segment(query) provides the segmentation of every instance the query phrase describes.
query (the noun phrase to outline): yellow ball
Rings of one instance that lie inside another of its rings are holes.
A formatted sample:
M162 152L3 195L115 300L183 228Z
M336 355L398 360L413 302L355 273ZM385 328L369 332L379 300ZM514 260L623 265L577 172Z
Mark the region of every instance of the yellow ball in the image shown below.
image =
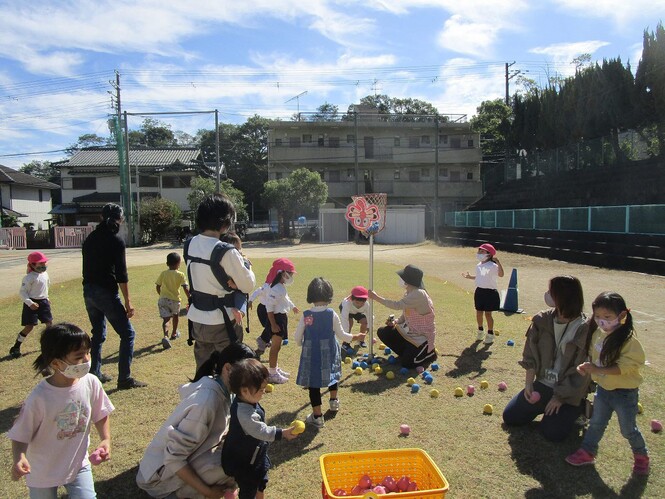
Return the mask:
M347 364L351 364L352 362L352 361L351 357L347 357L344 359L344 363Z
M361 367L357 367L354 369L354 373L357 375L361 375L363 371Z
M493 412L493 406L490 404L485 404L483 408L483 414L491 415Z
M305 428L305 424L303 421L299 420L294 420L291 424L290 426L294 427L292 431L293 434L300 434L304 432Z
M437 389L432 389L430 392L430 396L433 398L438 398L440 393Z
M644 409L641 403L639 401L637 404L638 412L639 414L643 414L644 410Z
M410 386L416 383L415 379L413 377L409 377L407 381L407 385Z
M269 383L268 383L265 388L265 393L269 393L273 392L274 388L274 385Z
M480 384L480 388L483 389L487 389L489 386L489 382L486 380L482 380Z
M380 349L384 350L386 347L385 343L384 345L382 342L379 346Z
M457 387L456 389L455 387L454 393L455 397L463 397L464 395L464 391L461 387Z
M374 368L374 373L378 375L382 374L383 370L382 370L381 366L377 365Z
M390 380L391 380L395 378L395 375L393 371L388 371L386 374L386 378Z

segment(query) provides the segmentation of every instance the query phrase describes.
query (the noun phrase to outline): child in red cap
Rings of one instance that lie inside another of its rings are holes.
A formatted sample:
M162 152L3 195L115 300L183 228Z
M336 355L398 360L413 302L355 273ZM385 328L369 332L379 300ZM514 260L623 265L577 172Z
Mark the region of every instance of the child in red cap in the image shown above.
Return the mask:
M17 336L16 342L9 351L10 357L17 358L21 356L20 347L28 335L40 321L48 327L52 325L53 318L48 297L49 281L47 270L47 265L48 258L41 252L37 251L29 254L27 258L28 262L26 275L23 279L19 293L23 301L21 324L23 328Z
M347 333L351 333L354 321L358 322L360 329L360 334L364 336L368 330L368 322L367 318L370 311L369 305L367 301L368 297L368 290L362 286L356 286L351 290L351 294L344 299L339 306L341 323L343 330ZM344 341L342 346L347 349L352 346ZM365 347L366 343L360 340L360 347Z
M496 250L492 244L486 243L479 246L476 255L478 262L475 275L466 272L461 275L468 279L474 279L477 286L474 295L474 302L478 327L477 338L478 342L483 341L487 345L493 344L495 338L494 331L494 321L492 315L493 311L499 310L500 306L500 297L497 288L497 277L504 277L504 270L496 255ZM486 336L483 327L483 314L487 322L488 331Z

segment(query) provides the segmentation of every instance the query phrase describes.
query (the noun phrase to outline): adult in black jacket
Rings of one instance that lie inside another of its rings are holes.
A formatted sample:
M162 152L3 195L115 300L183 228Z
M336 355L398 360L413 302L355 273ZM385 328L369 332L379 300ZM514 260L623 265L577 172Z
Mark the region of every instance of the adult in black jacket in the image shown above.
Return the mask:
M122 206L110 203L102 208L102 221L92 233L87 237L82 246L83 264L83 294L86 308L92 327L91 356L91 373L95 375L103 382L111 381L111 377L101 372L101 363L102 345L106 338L106 321L110 323L120 338L117 389L128 389L146 386L146 384L132 378L130 369L133 355L135 331L129 319L134 315L134 309L131 304L129 293L125 249L125 243L117 234L124 219ZM120 299L119 288L124 299L124 306Z

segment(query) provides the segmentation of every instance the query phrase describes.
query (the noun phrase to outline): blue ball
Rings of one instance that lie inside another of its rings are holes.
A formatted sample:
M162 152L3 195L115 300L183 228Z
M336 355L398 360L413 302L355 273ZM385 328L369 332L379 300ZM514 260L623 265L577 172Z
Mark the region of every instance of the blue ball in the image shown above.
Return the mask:
M391 349L387 347L386 347L384 351L384 354L389 355L387 354L391 354Z
M354 368L354 369L358 367L360 367L360 363L356 361L353 361L352 364L352 368Z
M432 371L437 371L439 369L439 365L436 363L432 363L430 367Z
M368 368L368 363L364 361L360 362L360 367L362 367L364 369Z
M506 346L514 346L514 341L512 340L508 340L506 344L508 345Z
M373 364L377 364L381 361L376 357L374 357L371 362Z
M425 376L424 380L426 384L432 384L434 379L432 376L428 375L429 376Z
M418 384L413 384L411 387L411 392L413 393L417 393L419 391L420 387L420 385Z
M284 339L282 343L284 345L288 345L289 341L288 339Z
M407 368L403 367L399 370L400 374L404 375L408 374L409 370Z
M366 358L370 356L369 355L368 353L364 353L366 354L362 354L364 355L362 356Z

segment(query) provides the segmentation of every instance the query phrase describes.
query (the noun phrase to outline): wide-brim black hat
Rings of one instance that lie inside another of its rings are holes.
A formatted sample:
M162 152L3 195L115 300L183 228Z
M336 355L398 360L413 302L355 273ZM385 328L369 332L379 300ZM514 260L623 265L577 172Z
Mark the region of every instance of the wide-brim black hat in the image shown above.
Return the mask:
M403 281L407 284L420 288L424 288L423 277L423 271L417 267L412 265L408 265L403 269L397 272L397 273Z

